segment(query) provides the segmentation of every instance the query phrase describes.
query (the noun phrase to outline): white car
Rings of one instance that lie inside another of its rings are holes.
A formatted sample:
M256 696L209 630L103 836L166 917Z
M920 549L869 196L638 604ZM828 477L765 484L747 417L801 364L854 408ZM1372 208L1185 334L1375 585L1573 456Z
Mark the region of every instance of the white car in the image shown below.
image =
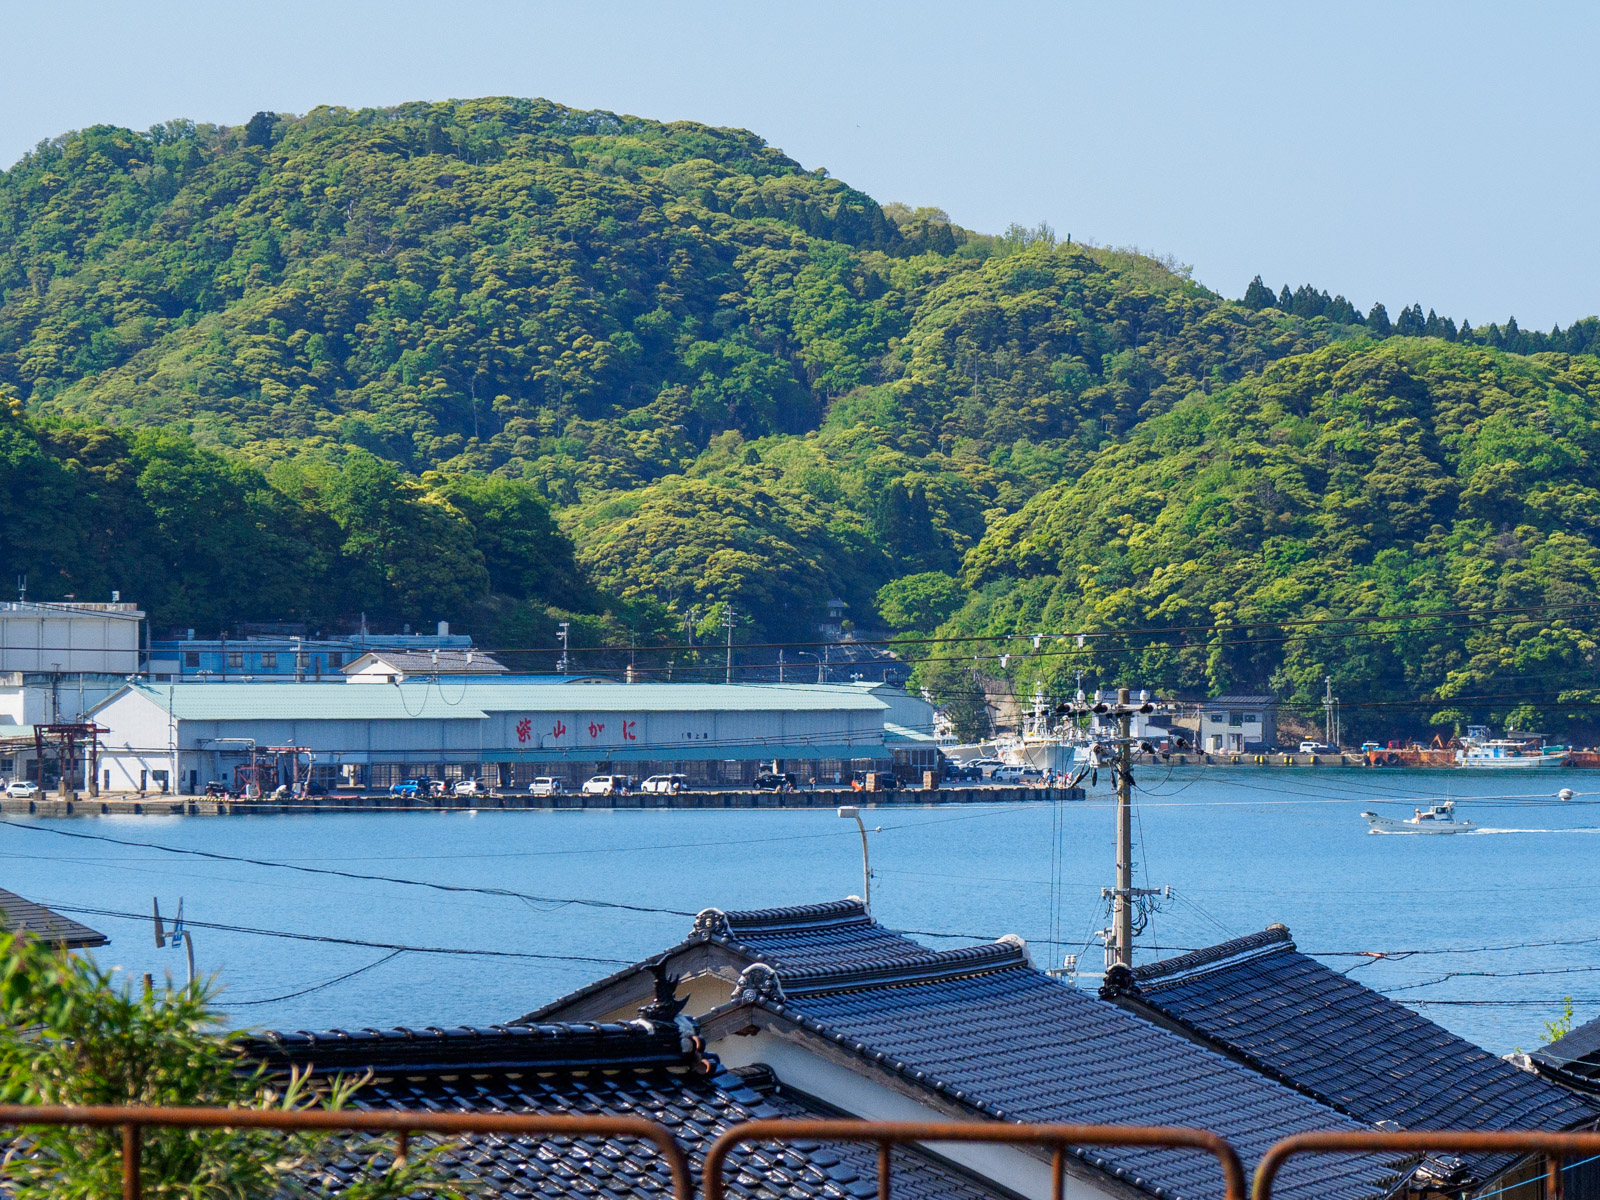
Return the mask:
M583 783L581 791L585 795L611 795L627 791L627 777L618 775L595 775Z
M996 783L1015 784L1043 784L1043 771L1038 768L1030 766L1002 765L994 769L991 777Z
M483 779L463 779L455 783L453 790L454 796L485 796L489 794L491 789L487 781Z
M1336 749L1328 744L1312 740L1306 740L1299 744L1299 754L1331 754L1338 753Z
M36 798L40 793L40 789L36 783L24 780L15 780L6 786L7 797L19 799L29 799Z
M529 789L530 794L534 796L549 796L561 794L565 791L562 780L552 777L537 777L531 783Z
M681 774L665 774L648 777L644 780L641 786L641 790L646 793L677 794L690 789L691 784L687 777Z
M978 768L984 777L992 776L995 771L1007 765L1001 760L993 758L977 758L979 759L968 760L965 765L969 768Z

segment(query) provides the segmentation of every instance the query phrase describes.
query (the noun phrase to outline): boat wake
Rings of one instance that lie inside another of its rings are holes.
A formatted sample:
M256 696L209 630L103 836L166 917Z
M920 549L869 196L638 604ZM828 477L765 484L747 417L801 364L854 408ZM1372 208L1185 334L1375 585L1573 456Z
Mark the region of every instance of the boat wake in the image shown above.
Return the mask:
M1461 830L1456 836L1539 834L1600 834L1600 827L1589 827L1558 829L1552 828L1508 828L1483 827ZM1416 836L1436 832L1426 829L1389 829L1373 828L1368 831L1373 835L1392 836Z
M1470 831L1474 834L1482 835L1499 834L1595 834L1600 833L1600 827L1588 827L1556 829L1508 828L1485 827Z

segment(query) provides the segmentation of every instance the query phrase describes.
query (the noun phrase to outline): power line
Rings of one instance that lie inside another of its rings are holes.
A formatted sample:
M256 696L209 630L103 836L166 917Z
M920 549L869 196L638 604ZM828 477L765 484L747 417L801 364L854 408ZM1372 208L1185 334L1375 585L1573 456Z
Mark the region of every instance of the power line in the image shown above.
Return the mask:
M279 996L245 1001L218 1002L218 1007L227 1008L241 1008L276 1003L309 995L365 973L398 957L407 951L397 950L387 954L375 961L318 984Z
M1600 602L1574 602L1497 608L1467 608L1303 619L1245 618L1218 624L1140 628L1121 630L1107 628L1079 630L1060 633L1043 633L1033 630L1009 633L909 637L902 635L878 639L855 639L846 645L883 646L950 644L1031 639L1037 636L1051 639L1150 636L1256 628L1299 628L1343 624L1370 624L1396 621L1589 610L1600 607ZM707 647L680 643L636 644L613 646L571 647L570 653L705 651ZM842 644L824 641L785 641L745 644L744 650L815 648ZM555 649L547 646L525 647L486 647L484 653L556 653Z
M568 955L494 949L475 949L404 944L319 934L309 934L198 920L185 916L183 924L218 931L289 940L361 947L404 953L465 957L481 957L574 962L608 965L629 965L629 960L605 957ZM151 920L150 914L145 914L60 903L49 901L49 907L62 911L145 923Z
M310 874L389 883L448 892L483 894L517 899L528 903L545 904L560 907L571 905L646 913L693 917L695 912L582 898L538 896L509 889L450 884L353 872L259 859L191 848L185 848L26 824L8 820L0 820L0 825L29 832L35 832L76 839L96 841L222 861L228 861Z

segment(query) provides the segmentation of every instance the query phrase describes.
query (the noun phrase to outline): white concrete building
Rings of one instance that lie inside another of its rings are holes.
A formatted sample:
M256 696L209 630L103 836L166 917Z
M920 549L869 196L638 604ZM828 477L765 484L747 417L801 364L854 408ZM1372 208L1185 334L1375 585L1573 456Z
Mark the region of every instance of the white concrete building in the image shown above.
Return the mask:
M31 674L69 674L80 673L127 676L140 670L140 631L145 614L134 604L41 603L21 602L0 603L0 672L21 672Z

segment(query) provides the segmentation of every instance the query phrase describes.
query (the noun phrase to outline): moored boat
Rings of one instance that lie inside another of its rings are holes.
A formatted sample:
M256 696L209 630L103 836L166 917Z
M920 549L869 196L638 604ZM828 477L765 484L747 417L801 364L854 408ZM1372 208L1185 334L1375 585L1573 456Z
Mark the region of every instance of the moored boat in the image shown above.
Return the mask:
M1506 739L1494 739L1466 744L1456 752L1458 765L1465 768L1490 769L1533 769L1558 768L1567 765L1571 752L1567 746L1543 746L1535 742L1525 742Z

